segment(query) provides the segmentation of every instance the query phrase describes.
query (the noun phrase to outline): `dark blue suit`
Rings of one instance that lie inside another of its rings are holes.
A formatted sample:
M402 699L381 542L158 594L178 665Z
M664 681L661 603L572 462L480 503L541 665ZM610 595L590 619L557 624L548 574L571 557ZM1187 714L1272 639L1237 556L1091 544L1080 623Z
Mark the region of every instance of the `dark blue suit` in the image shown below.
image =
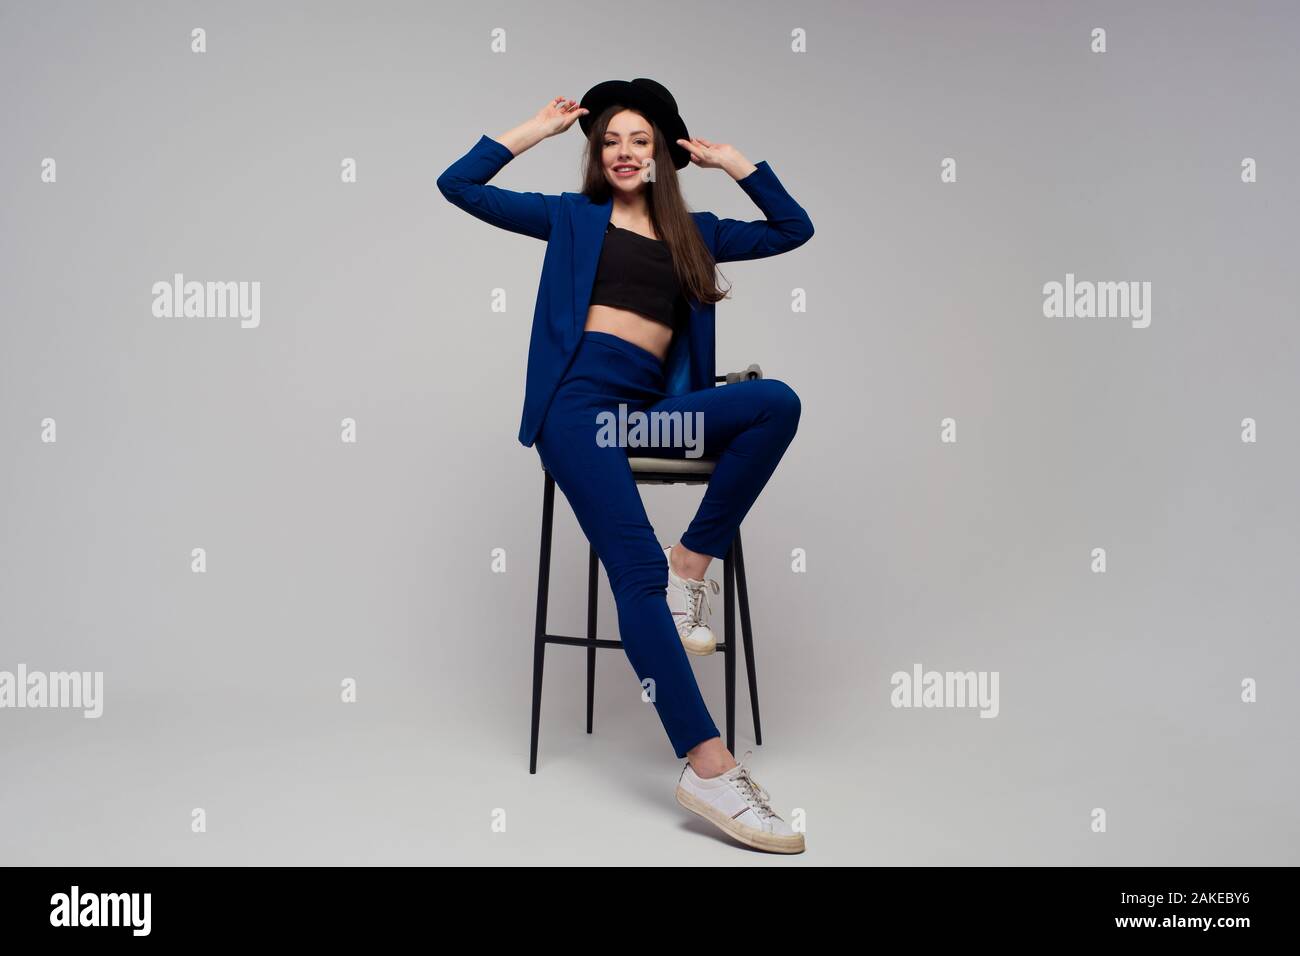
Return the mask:
M548 241L533 323L520 442L535 446L544 465L565 495L606 570L618 610L619 630L628 659L652 698L678 758L719 733L706 708L665 596L668 563L646 514L628 463L628 448L598 438L598 419L623 405L629 412L700 424L685 454L716 459L704 499L680 543L692 551L723 558L738 529L796 432L801 402L789 385L771 378L714 387L714 311L712 305L692 308L688 334L676 334L665 361L632 342L604 332L583 330L612 202L596 204L581 194L548 195L507 191L485 184L513 154L502 144L485 136L438 179L439 188L450 201L488 223ZM766 221L737 221L702 212L692 214L715 261L760 258L796 248L813 234L808 215L785 191L765 162L739 182L768 217ZM683 457L683 448L669 443L634 454Z

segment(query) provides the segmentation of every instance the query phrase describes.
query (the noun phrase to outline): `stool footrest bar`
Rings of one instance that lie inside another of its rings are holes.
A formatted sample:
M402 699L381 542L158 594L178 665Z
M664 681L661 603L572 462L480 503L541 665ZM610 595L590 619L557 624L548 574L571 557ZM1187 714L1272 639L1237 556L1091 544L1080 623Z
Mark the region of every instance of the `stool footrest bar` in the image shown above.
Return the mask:
M623 645L622 640L617 640L593 638L583 638L561 635L545 634L544 639L546 643L582 647L586 648L591 647L599 648L622 649ZM725 652L729 649L726 641L718 641L716 645L715 652Z

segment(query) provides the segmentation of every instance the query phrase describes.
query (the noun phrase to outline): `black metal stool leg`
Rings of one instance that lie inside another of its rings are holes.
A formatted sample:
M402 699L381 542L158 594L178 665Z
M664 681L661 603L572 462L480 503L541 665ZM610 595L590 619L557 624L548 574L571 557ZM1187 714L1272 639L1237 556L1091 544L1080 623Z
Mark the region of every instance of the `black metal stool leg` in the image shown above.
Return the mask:
M598 558L593 546L589 545L589 569L587 593L588 598L587 615L587 639L595 639L597 635L597 608ZM596 649L594 645L587 648L587 683L586 728L588 734L592 734L593 726L595 666L596 662Z
M734 543L728 550L724 559L724 637L726 648L726 658L724 663L726 743L727 749L734 754L735 718L735 673L736 653L734 612L735 608L735 569L733 560Z
M736 563L736 575L742 637L746 661L746 665L756 746L762 744L762 738L758 695L756 683L756 669L754 657L746 577L741 538L739 528L736 533L733 545Z
M535 773L538 747L542 683L546 637L547 604L548 600L552 526L555 484L552 474L546 471L545 476L538 583L538 593L535 632L529 773Z

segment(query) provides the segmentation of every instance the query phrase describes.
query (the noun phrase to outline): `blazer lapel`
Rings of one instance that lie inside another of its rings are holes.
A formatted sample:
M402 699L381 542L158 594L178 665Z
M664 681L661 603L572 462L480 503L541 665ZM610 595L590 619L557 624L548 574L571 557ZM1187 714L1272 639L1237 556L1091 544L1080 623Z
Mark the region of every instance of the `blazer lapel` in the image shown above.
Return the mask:
M605 232L612 215L612 199L599 204L580 200L575 207L571 222L573 247L572 267L573 297L573 318L572 343L576 343L583 331Z

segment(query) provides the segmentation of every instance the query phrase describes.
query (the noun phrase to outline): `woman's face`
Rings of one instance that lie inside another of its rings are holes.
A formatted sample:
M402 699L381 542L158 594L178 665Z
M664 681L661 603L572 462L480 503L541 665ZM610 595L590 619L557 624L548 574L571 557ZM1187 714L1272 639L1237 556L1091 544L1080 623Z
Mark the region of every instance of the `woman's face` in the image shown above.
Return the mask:
M630 110L623 110L612 117L603 138L601 155L604 174L612 189L632 194L644 188L643 175L649 177L654 150L653 130L652 123L641 115Z

